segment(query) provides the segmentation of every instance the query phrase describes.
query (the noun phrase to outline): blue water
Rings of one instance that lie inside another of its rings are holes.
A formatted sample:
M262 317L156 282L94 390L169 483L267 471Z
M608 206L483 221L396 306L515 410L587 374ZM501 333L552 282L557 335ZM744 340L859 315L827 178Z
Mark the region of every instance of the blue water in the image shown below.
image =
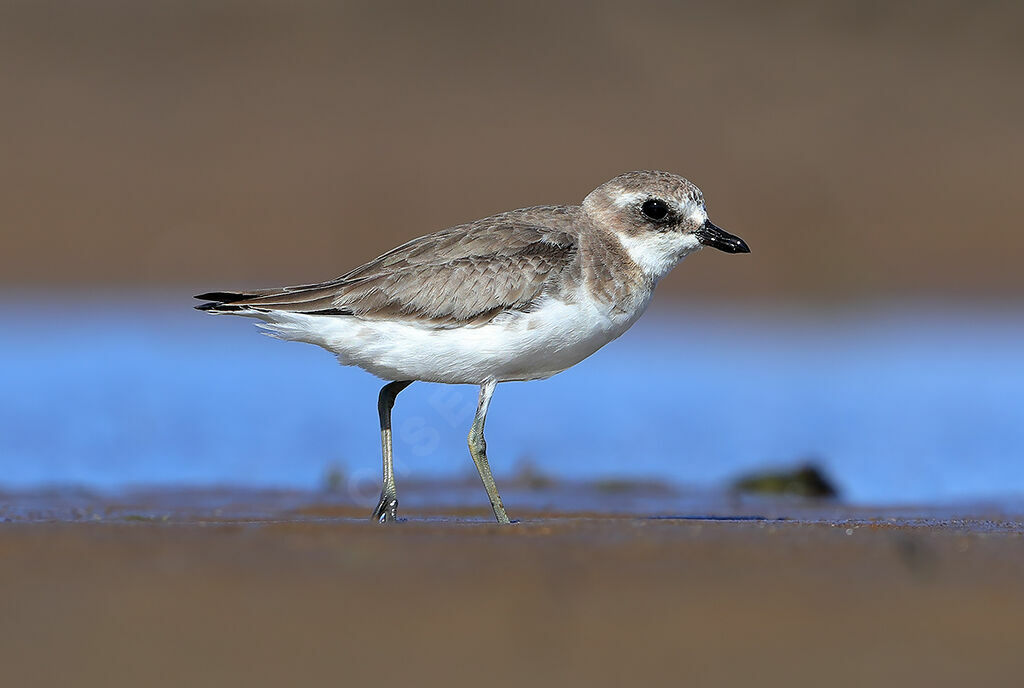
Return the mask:
M815 459L836 481L845 499L855 503L931 503L958 500L1024 498L1024 311L906 307L814 312L731 308L653 311L623 337L578 366L547 381L499 385L488 421L488 445L495 474L511 473L524 460L551 476L583 479L615 477L659 478L685 486L716 488L745 471ZM339 367L322 349L260 337L250 321L195 313L185 301L88 299L77 302L0 303L0 487L30 488L57 483L107 489L138 485L230 485L314 488L333 466L342 469L349 480L374 485L379 478L379 439L375 404L379 381L360 370ZM474 470L464 444L476 399L476 388L416 383L400 396L394 413L398 477L461 476Z

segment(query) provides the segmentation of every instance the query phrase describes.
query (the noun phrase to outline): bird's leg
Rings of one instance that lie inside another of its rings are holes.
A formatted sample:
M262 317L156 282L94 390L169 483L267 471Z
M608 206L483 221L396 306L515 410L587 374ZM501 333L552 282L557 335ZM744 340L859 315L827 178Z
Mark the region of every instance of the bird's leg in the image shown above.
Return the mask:
M394 405L395 399L400 392L412 383L412 381L395 381L384 386L379 393L378 408L380 421L383 462L383 485L379 502L372 515L372 520L382 523L397 520L397 509L398 503L396 485L394 475L392 448L391 411Z
M491 380L482 384L475 418L468 437L469 450L488 494L494 515L498 523L506 525L510 522L502 503L497 487L491 472L486 454L486 444L484 436L484 426L490 401L496 385L496 380Z

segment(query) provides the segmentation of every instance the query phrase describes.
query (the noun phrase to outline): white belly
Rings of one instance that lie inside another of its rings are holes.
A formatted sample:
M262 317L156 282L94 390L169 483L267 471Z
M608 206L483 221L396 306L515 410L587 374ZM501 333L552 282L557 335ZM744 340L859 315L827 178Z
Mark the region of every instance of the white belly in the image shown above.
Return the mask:
M484 325L446 329L431 328L411 323L364 319L348 316L326 316L276 312L253 315L267 320L266 328L280 338L316 344L336 354L342 364L357 366L385 380L417 380L458 384L480 384L489 379L505 381L545 378L571 367L623 333L641 316L651 299L648 292L627 313L613 311L587 298L571 305L549 298L530 313L507 313Z

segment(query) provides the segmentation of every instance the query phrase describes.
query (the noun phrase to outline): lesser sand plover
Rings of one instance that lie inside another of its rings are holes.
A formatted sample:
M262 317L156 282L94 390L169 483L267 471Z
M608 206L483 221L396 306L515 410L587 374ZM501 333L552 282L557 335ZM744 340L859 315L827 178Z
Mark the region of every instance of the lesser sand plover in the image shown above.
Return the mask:
M414 381L480 385L476 415L469 434L469 448L499 523L509 522L490 469L485 449L484 426L490 399L498 382L544 379L573 366L625 332L647 308L657 282L683 258L707 245L732 254L750 252L745 242L710 223L701 191L685 178L665 172L637 171L618 176L589 193L580 205L542 206L513 210L414 239L333 280L315 284L241 292L215 292L199 295L203 311L255 317L276 337L315 344L335 353L342 365L355 365L387 381L378 399L383 455L383 490L372 518L380 522L396 520L398 502L392 462L391 413L397 394Z

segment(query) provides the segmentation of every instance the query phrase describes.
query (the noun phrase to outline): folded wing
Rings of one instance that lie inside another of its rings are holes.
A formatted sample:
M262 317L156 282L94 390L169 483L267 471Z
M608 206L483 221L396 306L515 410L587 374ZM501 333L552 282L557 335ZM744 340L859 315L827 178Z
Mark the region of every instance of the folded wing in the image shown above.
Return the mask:
M576 234L563 225L571 219L569 208L546 207L515 211L415 239L334 280L323 283L245 292L213 292L196 297L210 302L197 308L217 313L277 311L404 320L440 327L485 323L506 310L529 310L557 276L572 265L576 255Z

